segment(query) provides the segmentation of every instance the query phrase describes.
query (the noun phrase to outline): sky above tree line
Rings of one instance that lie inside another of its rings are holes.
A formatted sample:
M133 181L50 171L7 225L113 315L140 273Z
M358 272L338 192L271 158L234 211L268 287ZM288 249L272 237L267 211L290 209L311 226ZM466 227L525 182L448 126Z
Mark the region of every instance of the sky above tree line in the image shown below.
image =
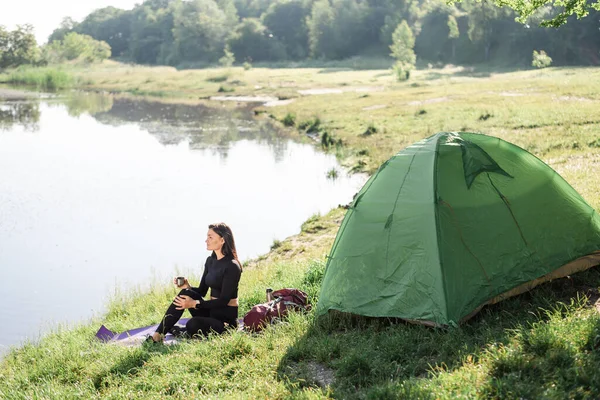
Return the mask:
M64 17L71 17L76 21L80 22L89 14L96 9L111 6L127 10L133 8L136 3L141 3L143 0L56 0L52 1L44 0L2 0L2 2L10 3L10 5L1 7L0 16L0 24L11 30L15 29L17 25L30 24L34 26L34 30L37 40L40 45L46 42L48 37L60 24Z

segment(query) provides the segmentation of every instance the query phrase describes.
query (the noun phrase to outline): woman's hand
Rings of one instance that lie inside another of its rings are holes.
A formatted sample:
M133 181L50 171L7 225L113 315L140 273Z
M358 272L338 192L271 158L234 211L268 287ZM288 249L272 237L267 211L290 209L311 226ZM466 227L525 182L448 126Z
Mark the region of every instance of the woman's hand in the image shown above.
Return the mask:
M186 295L179 295L174 299L173 303L177 306L176 309L179 310L183 310L189 308L195 308L196 304L196 300Z
M173 280L173 283L180 289L190 289L191 287L191 286L188 281L187 278L184 278L184 284L180 286L177 285L177 278L176 276Z

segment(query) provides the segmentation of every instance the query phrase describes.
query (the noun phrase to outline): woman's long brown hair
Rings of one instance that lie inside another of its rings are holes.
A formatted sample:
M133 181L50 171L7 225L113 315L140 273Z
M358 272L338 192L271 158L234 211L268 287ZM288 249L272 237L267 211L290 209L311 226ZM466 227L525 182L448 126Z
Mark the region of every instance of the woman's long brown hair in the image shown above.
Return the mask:
M221 250L224 256L231 256L239 265L242 270L242 265L238 258L236 249L235 242L231 228L223 222L211 224L207 227L212 230L225 240ZM214 252L213 250L213 256L216 256Z

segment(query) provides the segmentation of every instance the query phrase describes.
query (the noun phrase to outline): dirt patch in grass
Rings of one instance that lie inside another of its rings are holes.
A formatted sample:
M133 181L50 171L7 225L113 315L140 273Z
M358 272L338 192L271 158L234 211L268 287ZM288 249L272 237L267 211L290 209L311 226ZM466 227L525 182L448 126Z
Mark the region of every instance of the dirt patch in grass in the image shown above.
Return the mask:
M562 101L569 101L586 102L590 102L594 101L593 99L585 98L586 97L568 96L562 96L555 98L555 100Z
M306 364L308 372L315 382L321 387L325 388L331 385L335 380L335 373L333 370L326 367L316 362L312 361Z
M440 98L435 98L419 101L412 101L407 104L409 105L418 105L431 104L444 102L449 101L449 97L438 97Z
M375 110L380 109L386 108L388 106L386 105L380 104L382 105L374 105L362 108L362 110L367 111Z
M304 381L310 385L315 385L325 389L333 384L335 380L335 371L321 364L314 361L309 361L305 363L290 363L286 368L285 376L286 375L293 380L300 380Z
M370 92L383 91L385 87L381 86L363 86L353 87L347 86L349 87L337 88L314 88L310 89L298 90L298 93L302 95L312 95L335 94L340 94L346 92L358 92L356 93Z
M288 105L294 101L294 99L285 99L287 100L282 100L270 101L263 104L263 106L268 107L272 107Z
M497 94L503 97L517 97L524 96L524 94L523 93L513 92L508 92L504 91L506 92L501 92Z
M263 96L211 96L209 100L220 101L225 101L248 102L253 102L264 103L278 101L279 99L275 97Z

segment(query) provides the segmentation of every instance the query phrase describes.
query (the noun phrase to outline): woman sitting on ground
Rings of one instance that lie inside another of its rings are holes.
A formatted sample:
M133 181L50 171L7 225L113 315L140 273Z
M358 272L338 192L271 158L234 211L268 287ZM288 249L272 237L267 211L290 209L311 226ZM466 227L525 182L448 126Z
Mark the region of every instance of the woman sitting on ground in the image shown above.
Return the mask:
M186 332L189 337L198 336L207 336L210 332L223 333L227 327L237 327L238 307L238 287L242 271L242 267L238 259L235 243L231 229L225 223L209 224L206 242L207 250L212 250L212 254L207 258L199 287L193 289L186 278L182 286L177 286L182 289L167 310L155 333L148 338L155 342L162 341L167 332L178 333L175 324L181 317L185 309L188 309L192 317L186 324ZM211 295L210 300L203 299L210 287Z

